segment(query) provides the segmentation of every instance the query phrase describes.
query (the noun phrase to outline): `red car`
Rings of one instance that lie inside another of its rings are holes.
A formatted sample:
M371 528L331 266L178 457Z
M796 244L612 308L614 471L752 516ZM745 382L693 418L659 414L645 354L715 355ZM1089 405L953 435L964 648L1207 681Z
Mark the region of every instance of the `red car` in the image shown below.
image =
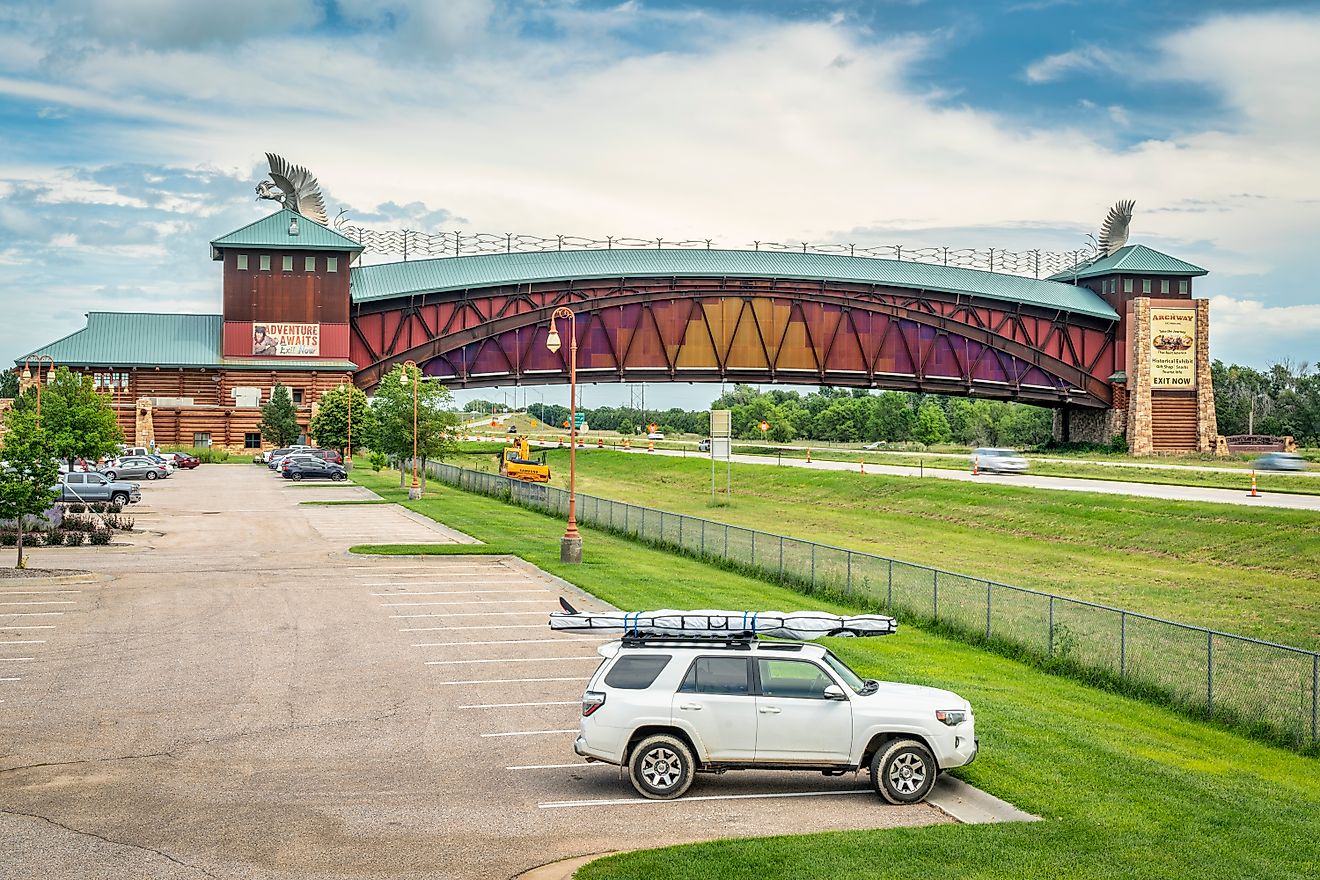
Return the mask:
M179 469L194 469L198 467L200 463L198 458L185 453L173 453L174 460L176 465Z

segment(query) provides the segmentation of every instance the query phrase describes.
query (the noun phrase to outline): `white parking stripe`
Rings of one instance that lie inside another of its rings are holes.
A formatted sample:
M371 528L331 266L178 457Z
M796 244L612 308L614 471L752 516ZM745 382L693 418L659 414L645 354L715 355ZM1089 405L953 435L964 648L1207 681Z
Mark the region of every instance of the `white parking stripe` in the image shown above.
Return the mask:
M26 625L6 624L0 623L0 630L19 630L42 629L52 629L57 627L53 624L35 625Z
M514 771L549 769L560 769L592 767L597 766L614 768L614 765L606 764L602 762L577 762L579 763L567 764L531 765L509 766L504 769Z
M799 792L727 795L687 796L674 800L652 800L643 798L627 799L609 799L539 803L537 808L546 809L601 806L636 805L679 805L687 802L704 801L787 798L825 796L874 794L871 789Z
M0 682L17 682L23 680L19 677L7 677L3 678L0 678Z
M46 640L22 640L20 641L0 641L0 646L35 644L42 644L46 643Z
M368 594L375 597L448 595L510 594L535 593L544 594L549 592L541 589L525 589L521 590L491 590L469 591L394 591Z
M390 615L395 619L421 618L478 616L482 617L493 616L523 616L534 615L543 616L547 613L543 611L503 612L488 611L484 612L442 613L432 613L401 615Z
M48 605L65 605L76 604L75 600L39 600L33 601L0 602L0 606L25 606Z
M578 733L578 728L571 729L543 730L490 733L479 735L483 738L512 737L518 736L549 735L573 733Z
M0 662L29 662L36 659L33 657L0 657Z
M452 600L408 602L379 603L381 607L412 607L435 606L455 606L477 604L499 605L516 604L549 604L549 596L530 600L519 600L502 598L490 600L479 599L467 600Z
M569 701L530 702L516 703L489 704L460 705L458 709L479 709L533 707L579 705L580 701Z
M574 661L599 661L599 657L594 655L586 657L533 658L470 659L466 660L455 660L425 661L425 665L456 665L524 662L551 662Z
M0 591L0 596L23 595L67 594L76 594L82 592L79 590L53 590L35 591Z
M0 617L21 617L44 616L63 616L65 612L0 612Z
M453 631L466 630L511 629L546 629L546 624L510 624L508 625L479 625L450 627L446 626L426 627L404 628L399 631L403 632Z
M516 644L551 643L570 642L595 642L600 640L589 638L550 638L546 639L525 639L451 642L415 643L411 647L462 646Z
M574 682L583 683L587 680L580 676L572 677L536 678L508 679L482 680L446 681L432 682L436 685L456 685L526 683L557 682Z

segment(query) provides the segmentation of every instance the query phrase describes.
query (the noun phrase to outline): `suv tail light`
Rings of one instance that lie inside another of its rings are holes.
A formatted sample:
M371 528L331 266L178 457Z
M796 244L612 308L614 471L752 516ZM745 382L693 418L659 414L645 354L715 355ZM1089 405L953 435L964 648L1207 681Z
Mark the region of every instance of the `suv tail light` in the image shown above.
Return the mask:
M604 704L606 697L605 693L595 692L585 692L582 702L582 716L586 717L592 714Z

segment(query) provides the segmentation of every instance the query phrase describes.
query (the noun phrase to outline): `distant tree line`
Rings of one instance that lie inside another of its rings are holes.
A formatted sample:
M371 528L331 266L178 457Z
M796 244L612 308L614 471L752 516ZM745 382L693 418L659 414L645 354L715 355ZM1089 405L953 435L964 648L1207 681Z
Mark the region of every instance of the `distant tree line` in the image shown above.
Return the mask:
M1285 359L1262 371L1239 365L1226 365L1216 359L1212 365L1218 432L1227 436L1250 434L1292 435L1301 446L1320 446L1320 374L1306 362L1296 363Z

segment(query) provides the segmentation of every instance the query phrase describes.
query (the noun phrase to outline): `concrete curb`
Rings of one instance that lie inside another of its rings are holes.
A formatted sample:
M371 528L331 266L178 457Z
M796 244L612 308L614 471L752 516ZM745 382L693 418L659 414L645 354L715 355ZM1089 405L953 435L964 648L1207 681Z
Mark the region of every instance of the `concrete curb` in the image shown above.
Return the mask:
M985 824L1007 822L1041 822L1041 818L1025 812L1011 804L972 786L956 778L943 773L926 801L958 822L964 824Z
M616 854L624 851L608 851L556 861L533 868L528 871L517 874L510 880L570 880L576 873L578 869L597 859Z

